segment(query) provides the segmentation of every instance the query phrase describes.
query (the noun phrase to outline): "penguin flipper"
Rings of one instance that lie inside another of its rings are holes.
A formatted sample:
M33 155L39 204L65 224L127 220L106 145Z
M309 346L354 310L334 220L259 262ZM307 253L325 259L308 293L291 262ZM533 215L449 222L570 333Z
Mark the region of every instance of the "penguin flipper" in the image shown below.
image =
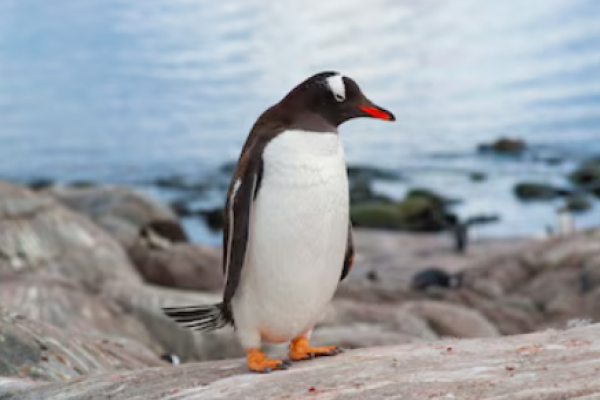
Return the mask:
M241 158L234 175L228 193L225 211L225 216L223 256L223 267L226 280L223 303L228 309L238 286L245 260L249 236L252 210L256 196L260 187L262 175L262 157L252 157L253 150L252 148Z
M353 241L352 226L351 221L348 228L347 243L346 251L343 268L341 276L340 281L344 280L349 273L354 262L354 255L355 253Z
M224 297L221 303L210 305L167 308L162 308L166 315L187 328L198 330L213 330L229 325L235 325L230 303L239 283L242 269L244 264L250 228L250 217L254 201L259 188L262 174L262 158L242 156L234 174L228 193L225 213L223 268L226 279Z

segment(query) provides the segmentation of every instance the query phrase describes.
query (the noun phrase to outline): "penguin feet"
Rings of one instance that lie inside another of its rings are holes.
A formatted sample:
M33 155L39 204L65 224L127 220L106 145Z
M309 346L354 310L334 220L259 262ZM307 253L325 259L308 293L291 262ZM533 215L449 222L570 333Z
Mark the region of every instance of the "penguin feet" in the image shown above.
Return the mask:
M258 349L246 349L247 365L250 370L255 372L264 373L269 373L276 370L283 370L288 369L291 364L290 362L281 360L268 359L263 352Z
M333 356L341 353L345 350L336 346L327 346L311 347L306 335L302 335L292 340L289 345L289 359L293 361L298 361L310 359L321 356Z

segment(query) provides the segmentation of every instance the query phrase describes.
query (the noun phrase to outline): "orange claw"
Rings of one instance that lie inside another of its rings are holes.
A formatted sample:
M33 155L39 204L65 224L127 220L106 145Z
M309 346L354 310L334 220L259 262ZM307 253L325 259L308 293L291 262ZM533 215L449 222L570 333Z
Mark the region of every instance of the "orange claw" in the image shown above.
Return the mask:
M342 349L336 346L327 346L311 347L307 335L302 335L290 341L289 348L289 356L290 360L295 361L310 359L319 356L329 356L336 355L344 351Z
M263 352L258 349L246 349L247 363L248 368L252 371L263 373L267 373L271 372L275 370L283 370L288 368L290 364L286 361L270 359L267 358Z

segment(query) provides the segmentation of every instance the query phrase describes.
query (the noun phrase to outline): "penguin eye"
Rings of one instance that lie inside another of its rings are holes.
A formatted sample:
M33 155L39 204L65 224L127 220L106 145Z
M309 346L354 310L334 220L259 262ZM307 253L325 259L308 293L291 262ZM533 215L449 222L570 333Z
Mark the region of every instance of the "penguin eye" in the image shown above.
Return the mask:
M345 99L342 95L335 93L337 94L334 94L335 99L339 102L343 102Z

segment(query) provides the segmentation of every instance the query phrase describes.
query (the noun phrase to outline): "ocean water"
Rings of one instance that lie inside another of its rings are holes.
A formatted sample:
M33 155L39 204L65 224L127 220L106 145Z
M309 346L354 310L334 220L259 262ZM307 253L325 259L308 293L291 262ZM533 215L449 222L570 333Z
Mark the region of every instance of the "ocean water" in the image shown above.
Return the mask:
M256 116L311 73L334 69L354 78L372 100L395 113L398 120L394 125L368 120L353 121L341 127L349 162L399 169L406 179L398 184L379 184L378 189L398 196L412 186L429 187L464 200L456 209L460 214L499 213L503 221L476 230L482 235L535 235L554 223L556 204L521 204L513 198L512 186L522 179L564 184L564 176L580 160L600 153L600 4L595 0L507 0L500 2L473 0L374 0L286 1L232 0L217 3L204 0L60 0L0 0L0 177L24 181L40 176L62 181L83 180L131 184L165 200L172 195L147 183L154 178L174 174L201 178L236 157ZM476 152L476 145L501 136L519 136L533 145L537 155L511 158L483 156ZM219 237L192 220L186 222L196 240L216 242ZM576 217L578 226L600 225L600 202L595 211ZM213 206L224 202L220 192L199 200ZM475 170L487 174L484 182L473 182L468 176ZM561 160L550 164L545 158Z

